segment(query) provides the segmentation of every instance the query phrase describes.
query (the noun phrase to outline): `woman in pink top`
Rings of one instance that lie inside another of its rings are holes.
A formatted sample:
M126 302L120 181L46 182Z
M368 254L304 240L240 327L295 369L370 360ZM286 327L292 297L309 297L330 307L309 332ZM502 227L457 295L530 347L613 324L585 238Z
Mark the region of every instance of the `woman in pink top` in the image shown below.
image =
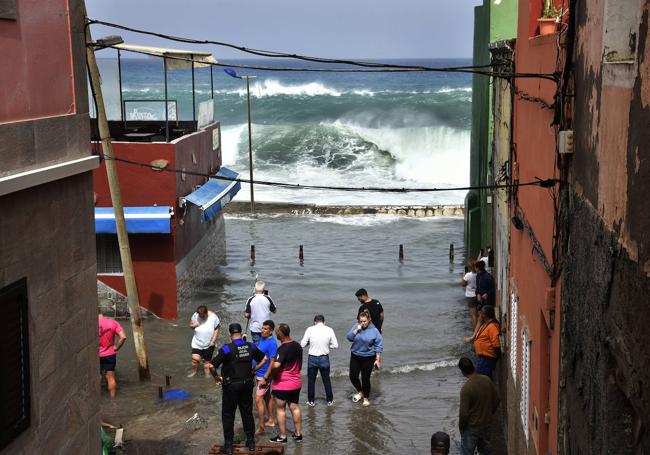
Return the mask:
M116 321L109 318L105 318L101 312L98 315L99 341L100 374L106 378L108 390L111 398L115 398L117 385L114 372L116 364L116 353L121 347L126 339L126 336L120 324ZM119 338L116 344L115 340L116 334Z

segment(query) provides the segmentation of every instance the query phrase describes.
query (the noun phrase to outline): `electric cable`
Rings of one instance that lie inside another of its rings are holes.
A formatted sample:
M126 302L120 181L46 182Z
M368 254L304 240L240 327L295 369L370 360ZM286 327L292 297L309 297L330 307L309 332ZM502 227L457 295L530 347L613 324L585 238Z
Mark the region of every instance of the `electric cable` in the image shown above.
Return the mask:
M209 40L202 40L165 34L94 19L88 18L86 26L96 24L125 31L157 37L163 39L189 44L210 45L225 47L258 56L272 58L280 58L293 59L318 63L341 64L371 68L405 69L435 72L453 72L478 74L495 77L508 78L539 78L557 81L559 74L527 73L521 73L499 74L487 71L481 71L472 66L450 67L435 67L415 65L404 65L387 63L317 57L298 54L256 49L221 41ZM259 70L276 71L276 68L262 67ZM289 71L305 71L305 69L294 68Z
M536 186L547 188L551 187L560 182L558 179L542 179L536 178L536 180L522 183L456 187L442 188L396 188L374 187L354 187L338 186L316 185L305 185L293 183L261 180L252 180L253 185L272 186L293 189L326 190L352 192L408 193L423 192L433 192L456 191L478 190L503 189L515 187ZM116 161L131 165L149 168L155 172L170 172L202 177L212 179L251 184L251 179L233 178L205 173L168 167L160 167L150 164L113 156L102 154L103 159Z

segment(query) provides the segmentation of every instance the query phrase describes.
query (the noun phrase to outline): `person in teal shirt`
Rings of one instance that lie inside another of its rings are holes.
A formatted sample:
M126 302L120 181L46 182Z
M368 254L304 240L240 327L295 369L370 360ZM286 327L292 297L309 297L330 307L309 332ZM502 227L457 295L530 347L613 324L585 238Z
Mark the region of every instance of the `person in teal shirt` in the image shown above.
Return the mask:
M270 365L277 353L277 341L273 335L275 327L274 321L268 319L262 323L261 337L257 344L257 348L265 354L265 360L258 365L256 364L254 368L256 376L257 386L255 397L256 405L258 413L258 426L255 434L262 434L266 432L266 426L275 427L275 415L270 382L265 382L263 386L261 382ZM265 421L265 415L268 411L268 420Z

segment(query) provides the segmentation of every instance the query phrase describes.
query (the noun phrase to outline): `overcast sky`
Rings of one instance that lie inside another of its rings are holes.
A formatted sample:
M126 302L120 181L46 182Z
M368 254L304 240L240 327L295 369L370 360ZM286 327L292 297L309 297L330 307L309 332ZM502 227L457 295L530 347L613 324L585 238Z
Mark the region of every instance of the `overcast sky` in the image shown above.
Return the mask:
M202 39L212 39L262 49L329 57L352 58L384 58L471 57L473 32L473 7L483 2L476 0L205 0L86 0L89 17L169 34ZM143 36L137 36L95 25L92 29L94 38L118 33L129 43L192 49L200 48ZM246 58L245 54L224 48L209 48L217 58Z

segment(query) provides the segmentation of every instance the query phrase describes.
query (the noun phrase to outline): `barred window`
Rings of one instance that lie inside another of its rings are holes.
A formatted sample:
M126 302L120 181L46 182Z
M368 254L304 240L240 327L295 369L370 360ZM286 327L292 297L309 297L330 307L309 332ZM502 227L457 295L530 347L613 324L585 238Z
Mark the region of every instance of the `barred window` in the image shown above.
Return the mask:
M118 241L116 234L97 234L96 237L97 265L97 273L103 273L107 274L114 273L123 273Z
M509 351L510 357L510 368L514 383L516 384L517 380L518 358L518 297L514 291L511 294L510 319L510 347Z
M30 426L30 373L28 327L28 309L27 280L24 278L12 284L0 289L0 306L2 310L3 328L0 332L0 342L3 354L3 364L10 367L0 369L0 434L0 452Z
M532 343L529 339L525 328L522 328L521 337L522 342L521 349L522 353L521 358L521 385L520 410L523 428L527 445L529 440L529 386L530 364L530 352Z

